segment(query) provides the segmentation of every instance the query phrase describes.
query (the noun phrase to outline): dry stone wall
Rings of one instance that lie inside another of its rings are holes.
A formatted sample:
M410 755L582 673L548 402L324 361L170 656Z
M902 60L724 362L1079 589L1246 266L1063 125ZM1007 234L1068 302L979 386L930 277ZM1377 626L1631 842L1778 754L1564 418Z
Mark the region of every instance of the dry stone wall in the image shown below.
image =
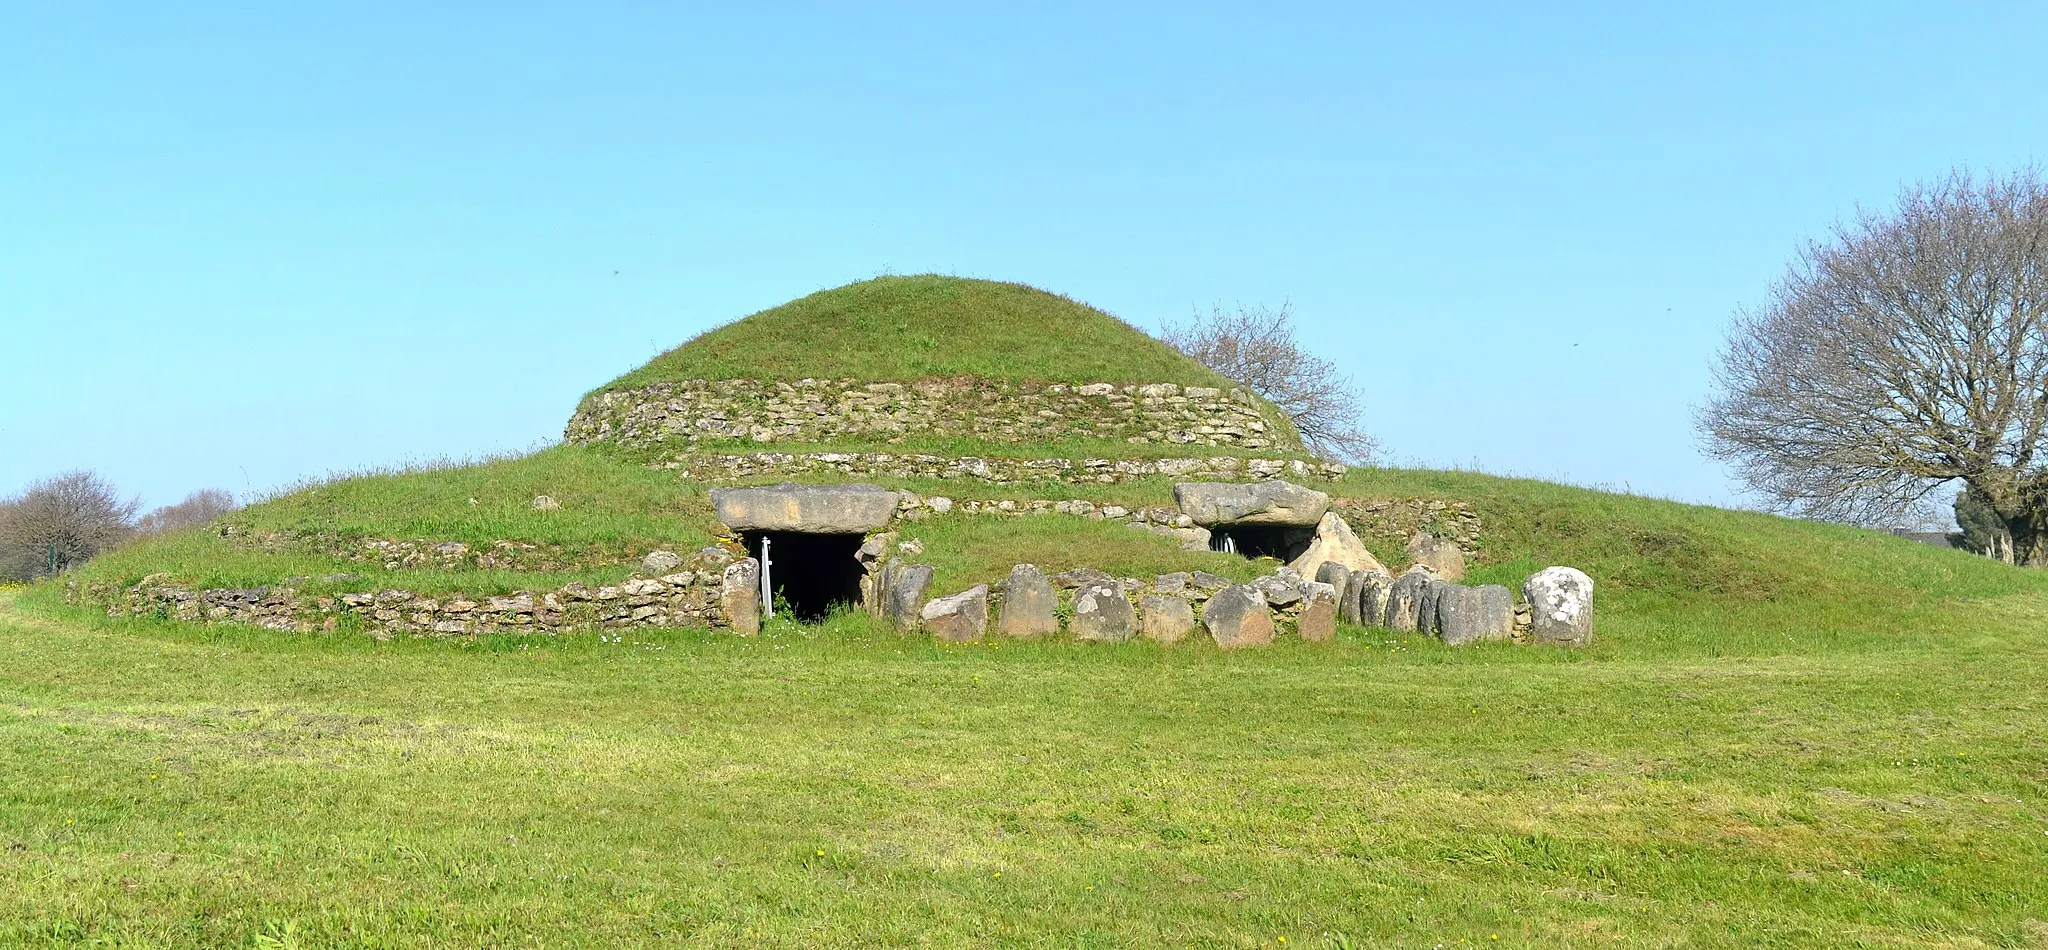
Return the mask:
M241 589L192 589L156 575L128 588L95 584L71 589L73 601L101 605L113 616L148 616L196 622L248 624L268 629L304 632L358 630L376 635L453 636L515 632L555 633L569 630L635 627L731 627L724 602L725 572L736 560L719 548L707 548L680 564L684 568L658 577L635 577L616 585L569 584L548 592L521 591L499 596L431 595L399 589L337 594L306 594L293 584Z
M565 430L565 440L576 443L606 442L639 449L678 445L787 442L825 444L848 439L900 443L909 436L969 439L1012 445L1078 439L1121 441L1133 444L1225 446L1249 450L1298 448L1278 420L1269 417L1245 390L1175 385L1039 384L967 379L862 384L852 379L806 379L793 382L742 380L693 380L601 393L575 414Z
M829 475L853 478L923 478L975 480L995 484L1049 483L1072 484L1115 484L1159 476L1194 479L1238 480L1282 477L1333 480L1343 477L1345 466L1301 460L1213 457L1139 459L1026 459L875 453L806 453L700 454L687 452L650 465L696 481L719 481L745 478Z

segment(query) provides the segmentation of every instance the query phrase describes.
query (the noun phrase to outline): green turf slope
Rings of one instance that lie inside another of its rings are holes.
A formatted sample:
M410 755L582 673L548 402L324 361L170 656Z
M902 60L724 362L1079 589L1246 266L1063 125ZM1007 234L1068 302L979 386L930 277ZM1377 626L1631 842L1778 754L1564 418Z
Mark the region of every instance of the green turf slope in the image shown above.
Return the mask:
M689 379L748 379L852 378L864 381L900 381L967 376L996 380L1081 383L1156 383L1226 387L1233 384L1114 316L1066 297L1021 284L932 275L882 277L821 291L704 333L602 387L597 392Z
M1453 649L1420 638L1346 628L1335 643L1227 653L1199 646L996 643L945 647L876 630L856 614L816 628L774 623L754 640L685 630L469 642L389 641L113 620L61 604L55 588L0 594L0 946L490 946L2041 947L2048 930L2048 575L1865 531L1458 472L1354 472L1345 493L1464 498L1486 519L1477 579L1511 581L1549 562L1585 567L1598 582L1598 643L1583 652L1498 645ZM632 535L686 509L638 472L547 453L533 459L343 482L252 509L249 524L597 540ZM1097 522L946 519L915 524L950 584L1026 552L1104 538ZM520 508L521 496L549 488L566 500L561 519ZM1159 497L1164 485L1104 486L1131 503Z

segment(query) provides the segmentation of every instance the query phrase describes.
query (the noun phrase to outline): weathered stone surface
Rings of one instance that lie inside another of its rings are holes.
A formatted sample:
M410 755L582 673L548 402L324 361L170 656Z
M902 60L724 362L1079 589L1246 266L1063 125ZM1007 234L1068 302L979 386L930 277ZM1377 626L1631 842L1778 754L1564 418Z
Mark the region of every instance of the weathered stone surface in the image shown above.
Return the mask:
M896 630L907 633L917 629L934 572L931 566L919 564L906 564L894 569L886 592L884 611L885 616Z
M1481 623L1481 596L1478 590L1446 581L1432 586L1433 594L1429 599L1434 607L1434 622L1429 626L1447 645L1462 645L1484 639Z
M1337 599L1336 590L1331 584L1319 582L1307 582L1303 606L1297 619L1297 632L1301 639L1312 642L1326 642L1334 639L1336 633L1337 611Z
M1031 564L1017 564L1006 579L997 629L998 635L1023 640L1035 640L1057 633L1057 593L1040 569Z
M1134 614L1130 602L1115 584L1093 584L1080 588L1075 594L1075 606L1070 628L1075 639L1087 642L1120 642L1130 639L1134 631Z
M1175 527L1168 529L1170 535L1180 542L1181 549L1188 551L1206 551L1210 549L1212 536L1208 528L1196 527Z
M1294 606L1302 600L1301 582L1297 578L1275 575L1269 575L1256 579L1251 585L1258 589L1270 607L1282 609Z
M1437 579L1425 570L1411 570L1394 579L1391 583L1386 600L1384 626L1397 632L1415 632L1418 628L1422 598L1427 587Z
M1357 592L1360 623L1367 626L1382 627L1386 625L1387 607L1394 578L1389 574L1378 572L1365 572L1352 575Z
M827 452L726 454L683 452L656 466L696 482L769 476L821 475L852 478L929 478L970 479L999 485L1050 482L1093 485L1123 483L1156 477L1267 478L1282 475L1297 478L1340 479L1347 469L1341 465L1294 459L1203 457L1102 459L953 457L920 454Z
M1523 594L1533 613L1530 637L1533 642L1582 647L1591 642L1593 618L1593 582L1585 573L1569 567L1549 567L1530 577L1524 584Z
M543 494L534 497L531 504L532 509L543 511L559 510L561 506L559 502L551 496Z
M1439 632L1438 624L1439 620L1438 605L1442 592L1448 587L1457 586L1433 575L1418 590L1416 632L1433 635Z
M682 564L683 560L681 556L665 550L658 550L649 553L642 558L642 568L647 574L661 575L669 573Z
M1274 627L1270 613L1262 595L1258 589L1249 585L1233 585L1219 591L1206 602L1202 611L1202 623L1219 647L1230 649L1270 644L1274 636Z
M1315 526L1331 506L1328 494L1280 480L1269 480L1251 484L1196 482L1175 483L1174 490L1177 504L1196 524L1208 528L1233 525Z
M1331 585L1334 591L1339 619L1345 619L1345 599L1351 583L1351 571L1342 565L1334 562L1324 562L1315 573L1313 579L1318 582ZM1355 616L1345 621L1355 623Z
M1317 525L1316 534L1306 551L1289 564L1303 576L1315 576L1323 563L1339 564L1351 571L1386 571L1385 567L1365 547L1344 519L1333 511L1322 516Z
M1089 567L1070 569L1051 576L1049 580L1055 587L1072 590L1092 585L1105 585L1114 586L1117 582L1116 578L1104 571Z
M720 603L733 632L742 636L752 636L760 633L761 611L759 586L760 582L759 565L754 558L744 558L726 567L722 575Z
M1457 544L1424 531L1416 533L1407 544L1407 552L1414 564L1426 567L1446 580L1456 582L1463 581L1466 576L1466 566L1464 556Z
M1146 594L1141 597L1142 619L1142 633L1146 638L1165 644L1176 644L1183 641L1192 631L1196 622L1192 606L1185 597L1171 594Z
M988 621L988 586L978 585L961 593L932 599L921 608L920 617L924 627L937 641L959 643L980 641L985 634Z
M734 531L788 531L812 533L863 534L886 526L897 510L898 493L870 484L800 485L786 483L770 487L714 488L710 494L718 518Z
M1191 578L1191 584L1199 589L1210 591L1219 590L1231 586L1234 582L1227 578L1202 571L1194 571Z

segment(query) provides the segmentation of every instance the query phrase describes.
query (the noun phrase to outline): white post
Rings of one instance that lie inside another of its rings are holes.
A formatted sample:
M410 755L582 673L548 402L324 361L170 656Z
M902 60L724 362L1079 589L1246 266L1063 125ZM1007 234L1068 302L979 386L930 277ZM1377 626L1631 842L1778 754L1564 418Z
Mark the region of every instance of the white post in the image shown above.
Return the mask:
M763 619L773 618L773 605L770 550L771 539L764 536L761 543L760 560L760 594Z

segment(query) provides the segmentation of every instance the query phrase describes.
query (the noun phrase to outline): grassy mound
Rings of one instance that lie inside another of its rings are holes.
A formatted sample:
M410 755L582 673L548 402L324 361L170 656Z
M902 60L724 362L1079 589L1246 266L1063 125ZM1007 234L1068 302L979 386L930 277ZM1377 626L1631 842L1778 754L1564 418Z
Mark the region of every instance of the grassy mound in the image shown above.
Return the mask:
M1583 566L1598 581L1598 644L1580 652L1496 645L1458 649L1380 631L1345 629L1333 645L1282 643L1263 651L1006 643L947 648L876 631L855 615L806 629L777 622L753 641L683 630L455 643L286 634L96 617L39 588L0 603L0 943L38 945L592 945L1373 946L2034 946L2048 921L2048 576L1869 532L1538 483L1453 473L1370 470L1343 483L1349 495L1459 497L1485 518L1478 579L1510 581L1549 562ZM345 481L251 509L250 525L600 542L687 520L689 505L635 471L560 451L513 462ZM908 525L951 584L1064 545L1124 543L1101 522L953 517ZM1164 485L1102 486L1102 501L1157 503ZM544 490L565 500L560 513L521 507Z
M1081 383L1157 383L1227 387L1230 382L1114 316L1062 296L1021 284L930 275L877 278L819 292L755 314L699 336L602 387L597 392L691 379L750 379L853 378L864 381L899 381L966 376L997 380Z

